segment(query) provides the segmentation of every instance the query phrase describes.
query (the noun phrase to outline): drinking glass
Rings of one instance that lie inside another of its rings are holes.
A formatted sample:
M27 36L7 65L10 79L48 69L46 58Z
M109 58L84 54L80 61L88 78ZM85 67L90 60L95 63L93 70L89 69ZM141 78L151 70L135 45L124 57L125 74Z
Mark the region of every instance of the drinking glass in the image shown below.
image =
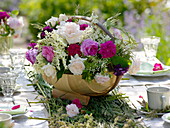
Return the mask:
M26 50L24 49L11 49L9 50L10 54L11 62L11 66L13 71L19 74L23 72L22 71L24 67L25 56Z
M141 39L141 43L143 44L146 58L147 58L147 61L155 61L156 57L157 50L159 42L160 42L160 38L155 36L150 36L142 38Z
M1 73L0 76L0 84L2 91L2 93L4 96L2 100L5 102L9 102L14 101L13 96L13 94L15 90L16 84L16 80L18 76L16 73L10 71L10 72L5 73Z

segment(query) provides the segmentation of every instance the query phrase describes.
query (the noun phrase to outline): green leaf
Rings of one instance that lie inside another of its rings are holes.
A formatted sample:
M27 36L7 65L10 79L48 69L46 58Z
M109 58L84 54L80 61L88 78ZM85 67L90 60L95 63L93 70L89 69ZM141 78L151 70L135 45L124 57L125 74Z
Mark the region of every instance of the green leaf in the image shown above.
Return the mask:
M119 64L123 67L128 67L131 63L131 61L127 59L120 56L112 56L114 57L110 58L110 60L113 66L114 65L118 65Z
M60 69L57 73L57 79L60 79L64 73L65 71L64 67L60 62L60 67L61 71Z
M18 10L14 10L10 13L17 16L19 13L19 11Z

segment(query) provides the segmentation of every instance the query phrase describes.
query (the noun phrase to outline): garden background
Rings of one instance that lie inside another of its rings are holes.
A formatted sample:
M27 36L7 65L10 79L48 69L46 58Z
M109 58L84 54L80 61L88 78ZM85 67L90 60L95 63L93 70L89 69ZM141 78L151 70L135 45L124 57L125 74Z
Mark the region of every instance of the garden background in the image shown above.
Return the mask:
M67 15L84 15L89 16L93 12L99 16L102 23L106 18L116 15L120 13L118 17L120 19L117 23L120 27L124 27L136 40L139 45L135 50L143 50L143 46L140 42L140 39L145 36L157 36L161 38L159 45L157 54L157 58L166 65L170 65L170 0L91 0L87 1L81 0L0 0L0 9L7 11L16 10L16 9L20 11L20 16L23 16L25 21L25 27L23 31L22 37L18 40L15 41L17 46L21 46L26 47L26 44L30 42L30 40L35 39L38 32L31 24L37 23L43 23L52 16L58 17L59 14L64 13Z

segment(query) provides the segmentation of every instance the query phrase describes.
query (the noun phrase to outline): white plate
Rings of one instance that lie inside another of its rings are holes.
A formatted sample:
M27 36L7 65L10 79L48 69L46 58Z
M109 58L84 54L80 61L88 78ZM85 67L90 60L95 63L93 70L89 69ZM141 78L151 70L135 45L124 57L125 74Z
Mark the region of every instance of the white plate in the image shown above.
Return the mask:
M133 76L137 76L150 77L154 77L161 76L170 75L170 66L164 66L164 70L154 71L139 71L135 74L129 74Z
M170 123L170 113L167 113L163 115L162 118L165 122ZM168 118L169 116L169 120Z
M23 105L20 105L20 108L14 110L10 110L8 106L6 105L1 105L0 108L0 110L4 110L2 111L0 111L0 113L6 113L10 114L14 117L20 116L25 114L26 112L27 114L27 106ZM14 106L14 105L13 104L13 106ZM11 107L10 106L10 108L11 108ZM8 109L9 109L9 110L8 111Z
M140 110L138 110L139 114L141 114L148 115L152 113L153 112L148 112ZM156 113L154 114L160 116L166 114L164 113Z

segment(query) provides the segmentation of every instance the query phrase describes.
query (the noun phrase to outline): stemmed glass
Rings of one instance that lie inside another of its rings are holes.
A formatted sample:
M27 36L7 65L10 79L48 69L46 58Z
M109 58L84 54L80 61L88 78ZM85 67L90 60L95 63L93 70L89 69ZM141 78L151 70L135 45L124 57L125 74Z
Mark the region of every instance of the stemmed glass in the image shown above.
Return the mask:
M16 73L9 71L10 72L2 73L0 75L0 84L2 91L2 92L4 96L2 100L5 102L9 102L14 101L13 96L13 94L15 90L16 84L16 80L18 76Z
M155 36L149 36L147 37L141 38L141 43L143 44L146 58L147 58L147 61L152 62L154 62L156 60L156 56L158 45L160 41L160 38Z
M11 49L9 50L11 61L11 67L12 71L16 73L17 74L18 74L17 82L17 86L23 87L23 84L22 86L20 80L22 79L24 75L24 70L23 72L24 67L25 57L26 49Z
M10 52L11 64L12 70L18 74L22 73L22 71L24 67L25 56L26 50L24 49L10 49L9 52Z

